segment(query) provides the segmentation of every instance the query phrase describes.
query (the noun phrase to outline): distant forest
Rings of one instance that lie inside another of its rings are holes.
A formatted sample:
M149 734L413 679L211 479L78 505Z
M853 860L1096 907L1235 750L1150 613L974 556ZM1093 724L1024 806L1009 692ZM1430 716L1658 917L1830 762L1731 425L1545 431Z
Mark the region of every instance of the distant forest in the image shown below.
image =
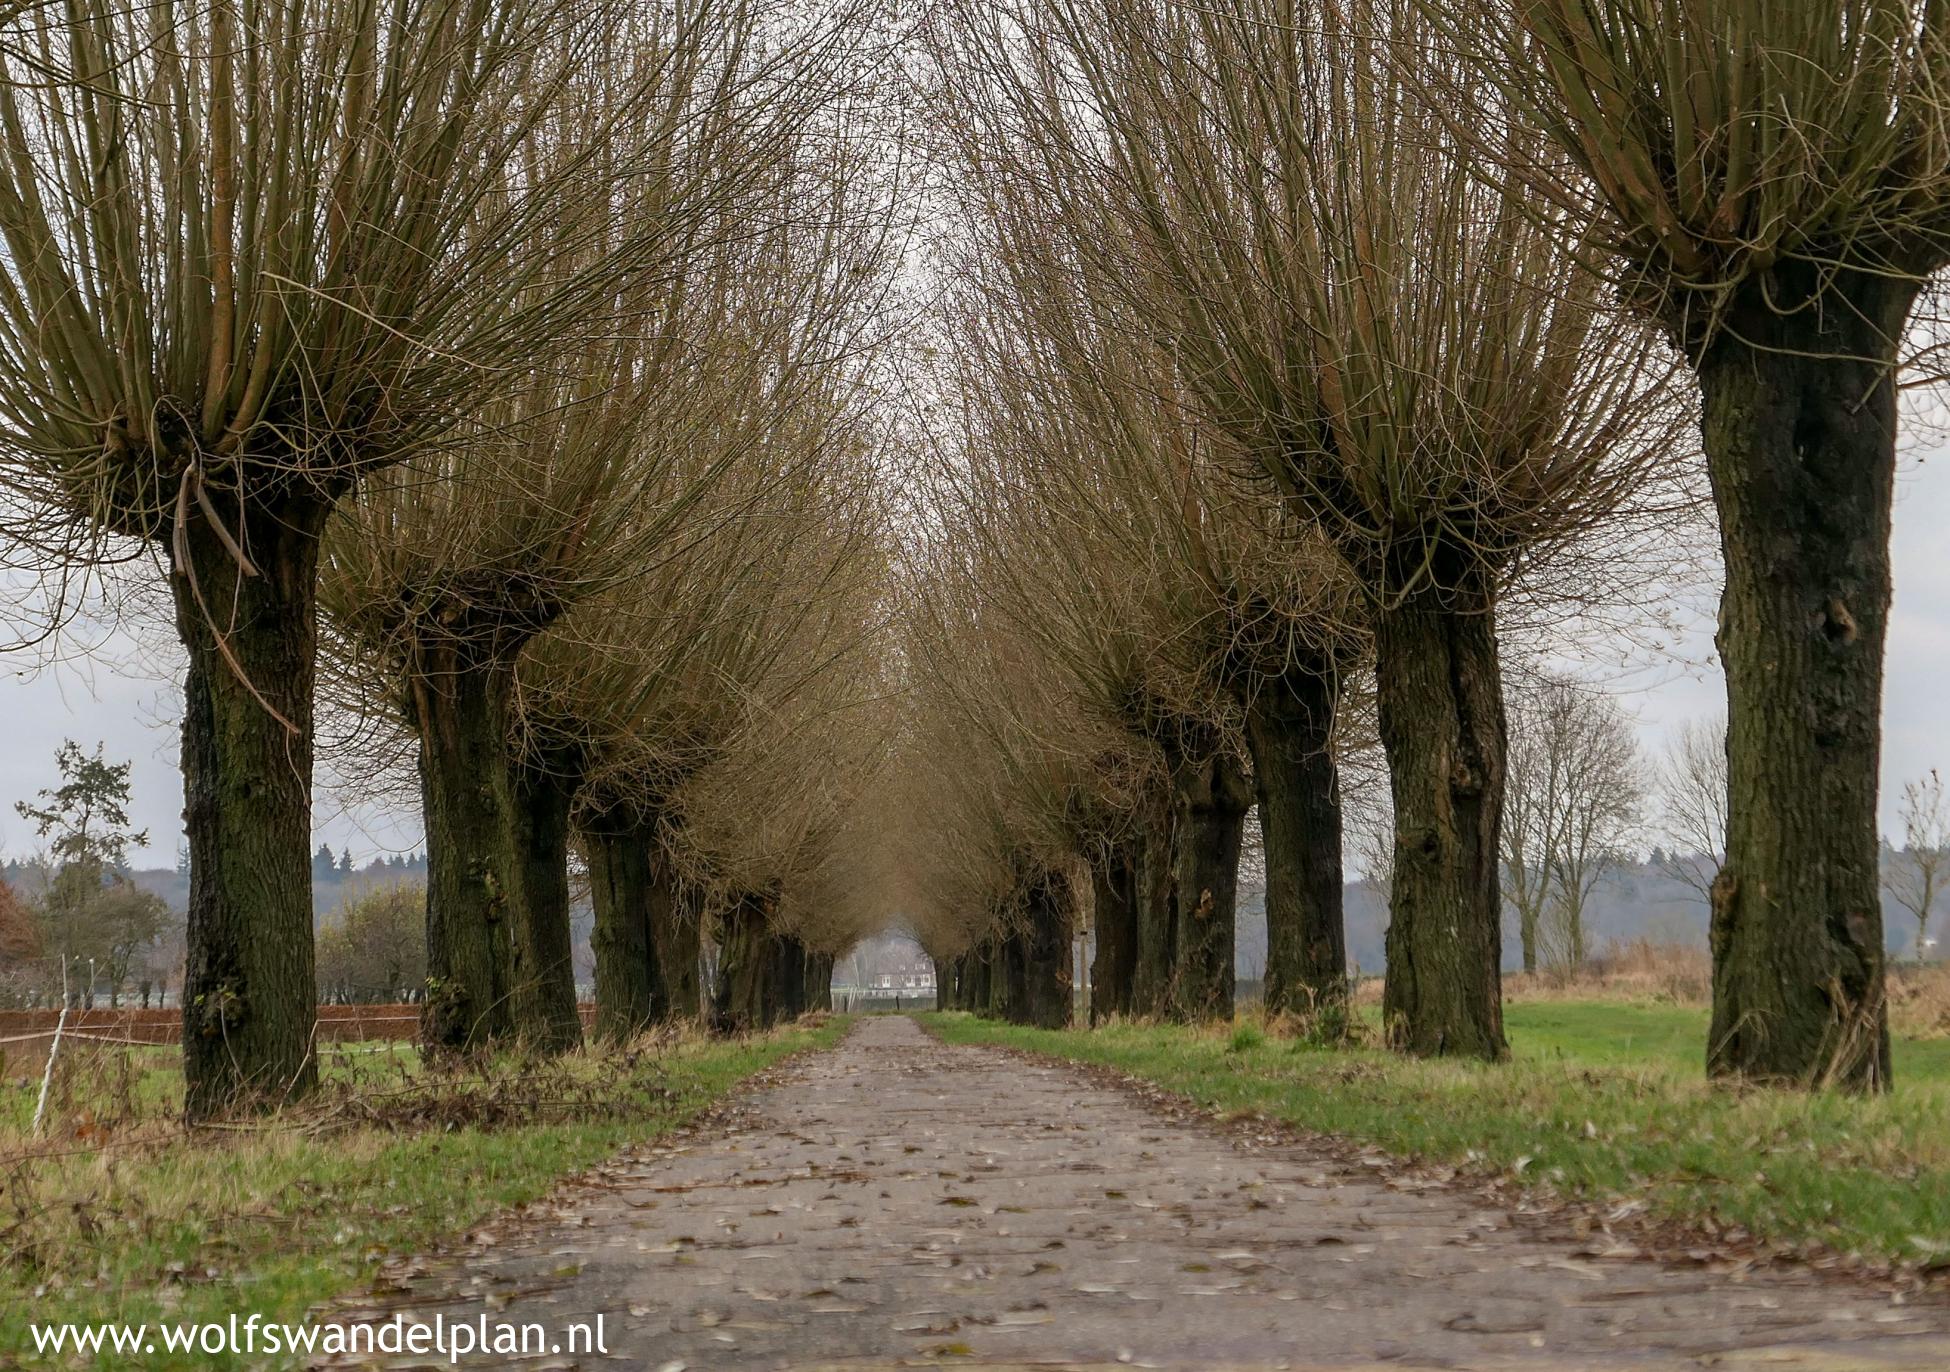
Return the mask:
M426 881L427 864L424 854L382 855L355 867L349 850L336 855L329 845L320 845L312 860L312 895L315 925L337 910L347 897L370 887L406 880ZM140 888L155 893L179 916L188 909L188 868L186 856L173 867L130 868L129 876ZM0 867L0 877L18 892L37 889L34 865L13 858Z

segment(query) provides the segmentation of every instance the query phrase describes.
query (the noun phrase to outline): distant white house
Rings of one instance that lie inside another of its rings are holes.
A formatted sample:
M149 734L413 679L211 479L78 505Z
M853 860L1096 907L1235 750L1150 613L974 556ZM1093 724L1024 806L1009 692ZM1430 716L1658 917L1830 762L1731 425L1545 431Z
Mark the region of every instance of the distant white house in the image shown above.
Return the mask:
M871 983L872 989L896 991L933 991L935 987L935 973L931 960L921 957L901 960L891 966L883 965L873 976Z

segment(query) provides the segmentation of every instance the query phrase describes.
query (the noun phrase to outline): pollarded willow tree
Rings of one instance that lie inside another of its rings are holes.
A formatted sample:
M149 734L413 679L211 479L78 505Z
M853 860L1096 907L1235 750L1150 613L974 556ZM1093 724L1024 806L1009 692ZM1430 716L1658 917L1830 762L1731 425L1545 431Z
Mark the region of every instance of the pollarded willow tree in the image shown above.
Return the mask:
M1268 955L1264 1002L1270 1010L1320 1011L1346 998L1336 717L1347 676L1367 648L1361 613L1336 553L1295 519L1266 483L1239 480L1240 459L1176 376L1172 355L1149 338L1146 320L1047 232L1038 198L1012 179L972 174L982 266L968 273L968 311L958 327L959 388L970 423L966 536L996 543L983 593L1047 653L1088 709L1156 752L1166 801L1131 819L1132 838L1097 844L1099 999L1111 1010L1229 1015L1233 982L1233 890L1246 811L1257 802L1265 841ZM1135 938L1104 915L1129 910Z
M1950 100L1950 28L1934 0L1596 0L1523 0L1431 14L1470 65L1474 89L1508 101L1579 173L1564 177L1505 141L1484 149L1497 177L1521 182L1543 205L1595 227L1581 247L1592 272L1666 330L1696 370L1703 402L1702 429L1726 573L1717 640L1727 679L1729 808L1726 863L1713 883L1714 1011L1707 1058L1710 1072L1780 1082L1880 1088L1889 1075L1877 829L1882 663L1892 580L1888 556L1901 356L1930 279L1950 262Z
M508 381L507 393L440 449L368 482L357 510L337 520L328 538L327 608L354 653L390 683L417 738L428 840L430 989L423 1010L423 1041L460 1049L516 1032L538 1047L571 1047L578 1038L564 848L585 761L575 747L517 746L514 698L523 651L578 604L614 591L628 605L699 535L695 509L711 520L727 517L713 490L740 464L766 481L819 434L800 411L827 404L832 372L858 341L863 305L877 287L875 225L850 221L846 165L827 151L812 119L829 98L825 52L754 81L745 65L754 34L718 34L725 51L699 54L713 78L671 92L664 176L618 211L619 234L636 214L683 218L686 240L665 274L612 301L612 335ZM681 601L666 598L659 608L682 617Z
M1115 823L1114 816L1156 785L1126 737L1081 709L1078 694L1037 640L991 602L993 558L1009 551L971 536L953 517L957 507L944 503L938 536L914 550L915 578L903 595L901 651L906 712L894 747L893 789L909 799L901 832L910 848L899 860L913 885L903 910L959 990L956 1005L1001 1018L1055 1028L1068 1022L1072 1007L1071 947L1077 920L1076 865Z
M0 399L5 479L39 546L68 563L100 559L117 540L144 540L168 569L177 627L188 656L182 747L191 878L184 1020L189 1113L204 1117L243 1098L293 1095L311 1084L312 953L309 866L317 554L325 521L359 482L403 459L497 397L516 368L585 332L605 333L614 298L660 270L681 238L682 216L646 215L618 232L615 194L670 173L659 161L670 86L693 80L697 54L740 8L710 0L663 21L610 1L308 0L133 8L89 1L63 7L13 7L0 24L0 235Z
M800 749L824 747L823 732L845 718L846 687L873 619L872 599L885 562L885 524L877 505L873 443L860 373L836 364L746 439L739 460L722 471L664 535L665 550L638 569L630 581L575 608L532 644L519 663L515 729L525 766L544 768L568 796L578 842L591 868L599 1033L619 1040L663 1019L701 1013L698 956L701 919L741 901L756 909L803 856L816 796L796 808L787 801L827 773ZM715 465L714 448L699 444L686 460ZM794 757L807 763L804 776L779 773Z
M1389 760L1395 836L1385 1013L1391 1042L1416 1052L1502 1056L1497 855L1505 740L1496 625L1497 604L1522 562L1610 517L1675 450L1665 357L1647 331L1623 315L1524 202L1518 182L1479 175L1404 68L1423 36L1381 5L1329 6L1262 0L1211 10L1147 0L1047 1L971 20L982 71L1028 150L1025 174L1064 191L1048 203L1052 221L1169 343L1185 385L1240 452L1338 552L1366 601L1375 639L1379 731ZM1100 216L1126 231L1101 233Z

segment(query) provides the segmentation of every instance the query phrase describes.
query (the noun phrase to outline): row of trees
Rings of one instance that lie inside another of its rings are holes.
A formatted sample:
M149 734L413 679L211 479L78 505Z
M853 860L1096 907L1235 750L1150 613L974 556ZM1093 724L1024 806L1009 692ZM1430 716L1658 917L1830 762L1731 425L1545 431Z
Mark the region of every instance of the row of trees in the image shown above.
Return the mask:
M1544 690L1533 727L1510 733L1502 646L1515 630L1616 595L1664 518L1684 518L1703 467L1725 575L1717 643L1728 680L1724 858L1709 881L1715 1005L1706 1061L1715 1075L1876 1089L1889 1082L1876 809L1899 366L1925 289L1950 248L1942 147L1950 36L1922 0L1859 0L1816 6L1713 0L1469 5L1261 0L1213 8L1150 0L1018 0L948 6L930 32L943 132L961 187L955 376L963 473L945 485L945 537L912 617L923 721L976 712L982 727L952 731L955 856L936 860L925 928L960 1001L1030 1008L1066 910L1051 875L1084 865L1097 898L1099 1006L1205 1017L1228 1010L1231 869L1246 808L1259 803L1268 871L1268 1006L1330 1008L1337 1002L1342 785L1358 768L1386 767L1391 888L1384 1015L1390 1042L1413 1053L1504 1055L1497 954L1506 855L1556 888L1512 893L1529 926L1544 899L1576 899L1621 813L1593 802L1572 829L1555 823L1623 760L1595 746L1544 783L1539 807L1510 809L1512 775L1550 769L1549 734L1586 728L1576 690Z
M904 414L878 388L908 167L873 81L903 64L851 1L707 0L669 10L618 0L223 0L190 10L83 1L0 16L0 504L9 563L41 574L57 619L77 586L163 589L185 657L183 751L190 869L184 1058L193 1116L312 1084L311 773L322 712L365 781L408 772L428 829L425 1038L435 1053L578 1039L567 917L571 849L590 873L601 1031L618 1036L707 1000L720 1024L762 1023L885 909L912 911L964 999L1043 1021L1063 1014L1076 890L1094 891L1102 1008L1202 1018L1229 1012L1236 863L1249 809L1266 835L1270 1005L1336 1017L1343 1002L1342 809L1386 773L1389 1040L1409 1052L1504 1055L1497 954L1511 750L1504 640L1637 589L1710 483L1726 578L1719 639L1728 679L1726 860L1711 881L1716 1009L1707 1060L1716 1074L1877 1088L1889 1079L1874 811L1899 358L1923 290L1946 256L1944 33L1926 0L1609 0L1464 6L1417 0L983 0L932 9L916 34L942 179L940 367L907 440L940 455L903 511L880 478ZM715 986L692 984L704 926L716 928Z
M880 439L870 409L898 178L858 81L876 39L860 10L728 0L659 8L607 0L288 0L137 9L93 1L0 17L0 235L0 456L9 561L43 576L50 615L66 613L76 571L130 564L116 589L164 588L184 655L182 750L190 882L183 1009L188 1111L194 1117L302 1093L314 1083L311 797L318 718L349 720L344 768L373 789L399 768L416 774L427 827L425 1041L434 1052L472 1053L509 1040L556 1050L579 1040L568 919L570 850L580 850L594 886L601 1032L616 1037L705 1003L729 1025L768 1020L850 933L812 918L827 856L875 749L857 657L869 642L888 538L873 479ZM697 986L696 940L718 921L720 986Z

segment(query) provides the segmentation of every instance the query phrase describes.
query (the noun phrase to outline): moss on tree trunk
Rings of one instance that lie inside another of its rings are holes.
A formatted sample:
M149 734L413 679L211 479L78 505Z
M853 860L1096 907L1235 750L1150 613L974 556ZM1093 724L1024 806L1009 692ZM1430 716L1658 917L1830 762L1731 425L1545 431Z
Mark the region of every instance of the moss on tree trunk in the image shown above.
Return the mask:
M515 843L515 800L508 758L508 702L513 680L508 669L473 658L458 640L438 640L418 650L411 677L428 859L427 922L428 993L421 1010L422 1046L433 1052L470 1052L511 1034L515 1024L510 979L514 963L513 924L522 871Z
M1345 1010L1347 995L1347 951L1343 911L1342 818L1332 734L1339 682L1332 672L1291 670L1261 683L1245 713L1264 850L1267 945L1263 997L1267 1012L1325 1012L1331 1017Z
M1090 1018L1093 1025L1111 1016L1128 1016L1132 1011L1132 993L1137 951L1138 902L1136 853L1130 844L1112 844L1091 863L1094 911L1095 950L1091 970Z
M1717 640L1728 686L1729 817L1726 862L1711 892L1714 1005L1708 1052L1710 1073L1765 1081L1878 1089L1890 1081L1877 827L1882 672L1891 583L1888 547L1897 425L1895 360L1915 291L1899 278L1842 271L1823 277L1806 264L1784 264L1734 297L1722 330L1700 358L1705 449L1718 511L1726 575Z
M1416 1054L1473 1056L1493 1060L1507 1056L1501 1008L1498 848L1506 737L1492 596L1455 593L1439 601L1433 593L1413 598L1377 614L1375 629L1380 732L1388 760L1395 815L1395 848L1383 1013L1390 1044Z
M1178 767L1174 777L1173 885L1175 892L1175 959L1168 1010L1176 1018L1195 1021L1231 1019L1234 1010L1237 871L1245 820L1253 798L1243 770L1227 755L1218 754Z
M311 891L311 789L318 541L329 505L293 499L269 510L219 510L258 573L247 576L200 511L193 511L173 556L175 620L187 654L181 752L190 874L182 996L186 1111L192 1120L303 1095L317 1082L311 1043L316 998Z

